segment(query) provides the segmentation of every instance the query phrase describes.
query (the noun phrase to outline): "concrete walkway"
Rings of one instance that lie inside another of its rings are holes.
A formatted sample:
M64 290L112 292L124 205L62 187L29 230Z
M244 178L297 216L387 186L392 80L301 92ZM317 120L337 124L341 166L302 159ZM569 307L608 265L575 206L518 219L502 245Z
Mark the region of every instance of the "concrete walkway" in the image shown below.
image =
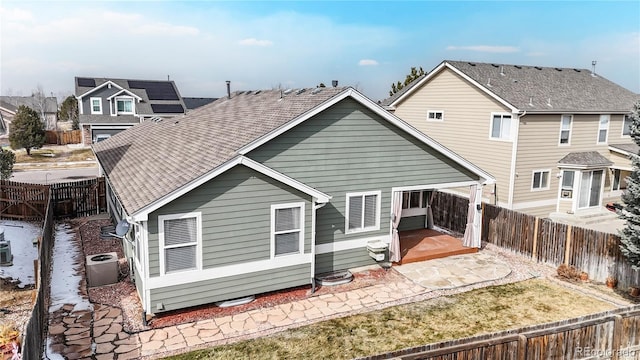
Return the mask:
M103 360L107 359L158 358L174 353L188 351L234 341L244 338L260 336L270 333L315 322L343 316L369 309L375 309L396 304L401 300L424 294L436 289L444 289L468 285L478 281L495 279L508 275L510 270L489 255L478 253L408 264L393 268L413 279L402 277L376 285L344 292L325 294L267 308L256 309L241 313L132 334L122 331L122 314L119 308L95 304L93 312L70 313L63 308L63 312L57 315L63 320L55 320L48 331L53 338L51 349L61 354L67 359L90 359ZM468 271L475 272L475 276L469 276ZM433 272L438 275L429 276Z

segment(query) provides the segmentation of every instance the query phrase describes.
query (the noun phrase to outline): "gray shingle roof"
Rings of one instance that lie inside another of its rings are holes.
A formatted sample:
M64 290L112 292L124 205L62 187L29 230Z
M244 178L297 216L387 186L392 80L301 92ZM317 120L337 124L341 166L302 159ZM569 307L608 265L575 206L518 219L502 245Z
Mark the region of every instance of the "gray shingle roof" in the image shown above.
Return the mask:
M640 150L640 148L637 144L633 143L626 143L624 144L610 144L609 147L618 149L628 153L631 153L638 154Z
M630 111L636 101L640 100L640 96L610 81L599 75L593 76L591 71L587 69L561 68L520 65L496 64L446 60L445 62L454 67L494 94L520 110L543 112L615 112L622 113ZM403 88L402 94L397 94L382 103L389 105L400 97L420 81L413 81L408 87Z
M183 97L183 100L185 105L188 110L192 110L197 108L208 104L216 100L217 100L217 98L213 98L193 97Z
M32 96L0 96L0 101L13 106L17 109L19 106L24 105L33 109L37 111L36 98ZM57 97L45 97L45 113L57 113L58 108L57 101Z
M346 88L327 88L315 94L309 90L296 95L295 91L281 97L281 91L273 90L254 92L235 92L230 99L225 97L190 112L186 115L158 122L148 121L135 126L93 146L98 159L127 212L131 214L202 176L235 157L239 149L298 117L342 92Z
M596 151L591 151L587 152L573 152L568 154L557 162L560 165L572 165L584 167L608 167L614 163Z

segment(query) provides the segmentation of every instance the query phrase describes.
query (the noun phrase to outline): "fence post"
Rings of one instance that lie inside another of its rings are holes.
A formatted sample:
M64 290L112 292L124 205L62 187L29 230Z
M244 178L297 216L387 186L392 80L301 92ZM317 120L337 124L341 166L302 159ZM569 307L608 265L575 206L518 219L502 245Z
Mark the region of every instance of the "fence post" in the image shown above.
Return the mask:
M564 264L568 266L569 264L569 260L571 241L571 235L572 225L568 225L567 228L566 240L565 245Z
M611 360L617 360L619 359L621 343L621 336L623 331L622 326L622 316L618 314L613 316L613 321L614 323L613 328L611 356Z
M527 338L524 334L519 334L518 339L517 352L517 359L520 360L527 360Z
M533 241L532 252L532 259L537 262L538 261L537 250L538 229L539 225L539 218L535 216L534 229Z

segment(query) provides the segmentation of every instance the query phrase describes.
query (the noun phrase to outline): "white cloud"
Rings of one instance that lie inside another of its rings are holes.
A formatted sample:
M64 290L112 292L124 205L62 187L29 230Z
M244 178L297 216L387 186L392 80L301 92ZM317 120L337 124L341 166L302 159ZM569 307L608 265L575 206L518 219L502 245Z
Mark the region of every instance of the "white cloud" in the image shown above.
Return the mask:
M273 45L273 42L268 40L260 40L253 38L248 38L241 40L238 42L240 45L247 46L254 46L265 47Z
M360 66L375 66L379 65L378 61L371 59L363 59L358 62L359 67Z
M166 23L154 23L152 24L146 24L135 27L132 30L133 33L145 35L160 35L183 36L196 36L201 32L197 28L188 26L184 26L174 25Z
M480 52L497 53L514 53L520 51L518 47L510 46L503 46L481 45L474 45L470 46L447 46L445 50L464 50Z
M9 9L0 7L0 17L5 21L19 22L20 21L33 21L33 14L29 11L21 9Z

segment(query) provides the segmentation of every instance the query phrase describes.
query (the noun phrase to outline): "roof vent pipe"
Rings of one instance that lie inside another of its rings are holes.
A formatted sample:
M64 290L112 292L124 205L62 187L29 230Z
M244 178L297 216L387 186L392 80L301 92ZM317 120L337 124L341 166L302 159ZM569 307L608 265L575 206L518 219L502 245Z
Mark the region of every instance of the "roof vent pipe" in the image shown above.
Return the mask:
M551 98L548 98L547 106L552 107L551 100Z
M337 87L338 85L338 80L332 80L332 85L333 87Z
M592 72L591 74L594 78L596 75L595 69L596 67L597 61L593 60L595 61L592 61Z
M504 70L504 66L502 65L500 68L500 74L501 76L505 76Z
M491 80L492 79L488 78L487 87L491 87L492 85L491 84Z
M227 80L226 82L227 90L227 95L228 99L231 99L231 94L230 85L231 81Z
M529 104L529 106L533 106L533 104L532 99L534 98L530 97Z

